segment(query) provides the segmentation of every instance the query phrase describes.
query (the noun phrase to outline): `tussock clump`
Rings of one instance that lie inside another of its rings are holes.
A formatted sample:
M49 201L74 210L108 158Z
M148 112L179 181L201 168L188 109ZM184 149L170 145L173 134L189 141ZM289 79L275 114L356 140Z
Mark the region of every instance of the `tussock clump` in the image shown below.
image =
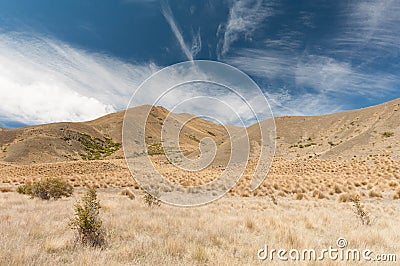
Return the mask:
M325 195L325 194L318 190L314 190L312 196L315 198L320 199L324 199L328 197Z
M99 215L100 204L97 198L97 193L95 187L90 187L86 193L82 198L81 203L77 203L75 206L75 212L74 217L70 220L69 224L73 230L75 230L77 234L76 237L76 241L85 246L100 247L104 246L105 240L104 233L102 227L102 221Z
M130 199L132 200L136 198L135 197L134 193L130 190L126 188L124 189L120 192L120 195L126 196Z
M197 244L193 249L192 253L191 254L191 258L199 263L204 264L209 260L208 257L207 251L206 251L205 247L199 244Z
M295 193L294 195L294 199L297 200L301 200L306 198L305 194L301 193Z
M336 184L334 187L334 190L336 194L339 194L343 192L342 186L341 188L340 186Z
M9 192L13 192L15 190L11 187L0 187L0 192L5 193Z
M279 191L277 195L277 196L282 197L286 196L286 193L283 191Z
M255 229L255 224L253 220L254 219L252 219L249 217L247 217L245 221L245 225L247 229L252 231L253 230Z
M382 193L379 192L375 190L370 190L368 194L370 198L371 197L382 198Z
M400 189L399 189L394 193L393 198L393 199L397 200L395 199L400 199Z
M25 184L18 187L17 192L21 194L30 195L32 198L37 197L46 200L53 198L56 200L62 197L70 197L73 192L73 187L67 182L59 178L47 178L47 179L35 182L29 182Z
M340 203L348 202L352 202L356 197L359 197L359 195L354 193L344 193L340 194L337 200Z

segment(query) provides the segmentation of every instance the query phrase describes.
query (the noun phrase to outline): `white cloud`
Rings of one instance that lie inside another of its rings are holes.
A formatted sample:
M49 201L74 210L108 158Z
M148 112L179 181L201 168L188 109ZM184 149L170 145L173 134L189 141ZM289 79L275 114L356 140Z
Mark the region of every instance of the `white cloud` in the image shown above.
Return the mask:
M61 42L46 38L29 36L16 33L0 34L0 97L1 101L0 110L1 115L0 120L4 120L29 124L34 124L61 121L81 121L93 119L108 113L126 108L130 97L139 84L159 68L153 64L139 65L129 64L105 55L92 53L77 49Z
M272 108L275 115L305 115L329 113L342 110L346 107L341 104L338 99L349 96L362 97L368 97L372 98L384 95L389 95L396 90L399 80L398 76L385 72L374 71L373 73L369 72L353 67L350 63L339 61L327 56L321 56L306 54L308 53L300 54L282 47L275 49L243 49L236 52L234 56L226 58L227 62L254 76L261 77L267 79L271 82L278 81L283 81L292 90L291 95L284 91L268 88L268 97L273 101ZM296 96L302 91L307 93L304 95Z
M308 93L300 95L294 96L290 94L284 90L278 90L274 92L264 92L268 100L275 117L276 116L302 116L319 115L332 113L344 110L344 106L340 104L340 102L327 96L326 94L314 94Z
M341 62L331 58L322 56L307 56L304 60L300 60L297 65L295 70L296 84L302 86L309 86L318 90L322 93L332 93L344 96L348 95L369 96L373 97L392 92L395 88L399 78L387 73L366 73L352 67L349 63Z
M230 8L228 20L226 24L222 24L219 26L217 35L223 33L222 46L223 47L219 47L220 51L217 51L219 56L225 55L229 50L232 44L236 41L242 36L246 38L246 39L250 39L252 34L263 21L268 17L274 15L274 11L272 7L272 2L267 2L260 0L240 0L238 1L233 1L232 7Z
M166 2L162 2L162 10L161 8L162 13L169 25L181 48L183 52L189 61L193 61L194 57L200 52L201 48L201 41L200 30L195 34L193 34L192 42L192 46L190 50L188 46L185 42L182 33L177 24L174 17L171 9L168 3Z
M200 29L199 29L196 34L193 34L193 38L192 42L191 53L193 58L200 52L202 48L202 44L201 39Z
M359 1L349 4L343 13L342 23L338 28L339 34L333 40L338 47L343 47L343 51L352 56L356 54L363 55L363 49L367 48L369 57L390 57L394 54L398 54L400 43L400 16L400 2L395 0L388 0L374 1L369 0L365 1ZM365 60L372 60L371 58Z

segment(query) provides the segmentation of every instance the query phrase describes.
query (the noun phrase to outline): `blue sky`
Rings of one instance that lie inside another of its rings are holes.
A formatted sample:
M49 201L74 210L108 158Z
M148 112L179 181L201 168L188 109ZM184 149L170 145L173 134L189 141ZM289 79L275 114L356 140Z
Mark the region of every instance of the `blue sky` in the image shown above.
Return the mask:
M217 60L239 68L256 81L269 101L274 115L315 115L365 107L400 97L400 2L395 0L369 1L264 1L260 0L222 1L187 1L119 0L109 1L61 0L57 1L43 0L1 0L0 5L0 118L0 127L11 127L61 121L83 121L126 108L131 95L142 81L161 68L183 61L198 59Z

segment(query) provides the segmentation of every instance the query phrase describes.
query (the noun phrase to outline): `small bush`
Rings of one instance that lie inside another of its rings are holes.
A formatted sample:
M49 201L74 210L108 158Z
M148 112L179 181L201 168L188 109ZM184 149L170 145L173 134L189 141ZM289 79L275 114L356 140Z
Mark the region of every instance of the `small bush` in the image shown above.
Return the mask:
M47 179L35 182L29 182L25 184L18 187L17 192L21 194L30 195L32 198L37 197L46 200L53 198L56 200L62 197L70 197L73 192L73 187L65 181L59 178L47 178Z
M101 247L105 244L105 240L104 233L102 227L102 221L99 216L100 203L97 198L96 188L91 186L81 200L81 203L77 203L75 206L75 212L74 217L70 220L69 224L73 230L76 230L77 234L76 241L85 246Z
M364 225L369 225L371 224L371 220L370 215L365 209L361 202L360 196L357 195L357 196L352 199L351 201L353 202L355 209L355 213L356 215L360 220L363 226Z

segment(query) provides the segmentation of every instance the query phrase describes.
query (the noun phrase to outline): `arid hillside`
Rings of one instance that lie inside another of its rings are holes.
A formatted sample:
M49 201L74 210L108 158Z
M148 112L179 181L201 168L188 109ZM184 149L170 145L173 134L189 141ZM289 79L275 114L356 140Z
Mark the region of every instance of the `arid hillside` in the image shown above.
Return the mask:
M122 138L122 130L125 111L116 112L92 121L79 123L58 123L13 129L0 129L0 161L21 164L48 163L83 160L123 159ZM213 139L218 143L222 142L228 137L224 127L188 114L173 114L161 107L152 107L146 126L146 134L145 139L149 153L156 155L163 153L161 143L161 128L166 117L170 114L170 118L179 122L188 121L183 128L179 136L181 148L186 156L199 149L199 140L207 136ZM151 106L141 106L131 110L136 116L143 116Z
M276 156L288 159L295 158L310 158L317 157L322 159L339 158L348 159L382 153L387 153L394 158L398 158L400 153L400 98L383 104L368 108L315 117L279 117L275 119L276 127ZM125 112L121 111L100 118L92 121L79 123L58 123L14 129L0 129L0 161L20 164L43 163L83 160L118 159L123 159L122 140L122 129ZM147 120L145 137L148 152L154 155L159 155L163 153L163 148L161 144L161 130L163 123L168 115L179 124L187 121L179 135L180 148L186 156L198 156L200 140L206 137L212 138L220 149L216 161L226 161L230 151L228 134L224 126L187 114L170 114L168 110L161 107L153 107ZM247 128L252 145L260 140L258 125L256 124ZM143 116L151 106L141 106L134 108L130 113L134 116Z
M321 116L309 117L280 117L275 119L277 130L277 156L288 158L299 157L317 157L325 159L336 159L340 157L347 159L358 157L363 157L379 153L389 153L392 157L399 158L400 152L400 98L383 104L367 108Z

